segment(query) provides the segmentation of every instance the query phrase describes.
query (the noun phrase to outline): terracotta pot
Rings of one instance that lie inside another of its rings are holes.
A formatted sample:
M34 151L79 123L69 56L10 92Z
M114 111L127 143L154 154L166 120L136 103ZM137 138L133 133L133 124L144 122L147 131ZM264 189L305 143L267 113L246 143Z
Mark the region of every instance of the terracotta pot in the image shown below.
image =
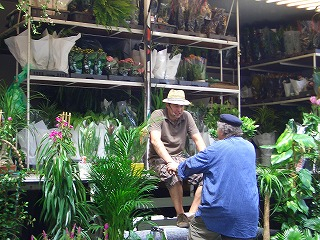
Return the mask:
M10 172L15 172L16 170L16 165L9 165L4 166L0 166L0 174L4 174Z

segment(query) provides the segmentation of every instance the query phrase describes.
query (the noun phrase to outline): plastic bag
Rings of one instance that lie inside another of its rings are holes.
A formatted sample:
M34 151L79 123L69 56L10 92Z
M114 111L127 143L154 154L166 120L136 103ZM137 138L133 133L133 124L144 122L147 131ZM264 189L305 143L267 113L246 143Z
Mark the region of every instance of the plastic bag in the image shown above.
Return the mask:
M157 55L155 64L152 72L155 78L160 79L164 79L165 77L166 68L167 56L167 50L166 48L162 50L157 52Z
M129 127L133 126L136 127L137 125L137 119L136 115L127 104L125 101L121 101L117 102L118 111L119 115L119 118L125 127Z
M175 55L172 59L169 58L169 54L167 54L166 67L165 73L165 77L163 78L171 80L175 80L175 78L180 62L181 58L181 54L179 54Z
M36 69L39 69L46 70L48 66L49 60L49 35L46 35L40 39L36 40L31 39L31 52L33 53L34 63L33 67Z
M16 36L10 37L4 40L4 41L8 47L11 53L19 63L22 68L25 67L28 61L27 49L28 43L28 31L26 30ZM31 55L30 60L31 58L31 62L30 63L32 67L34 65L32 53L30 53Z
M27 103L25 94L20 85L27 77L27 69L26 67L21 71L23 72L19 73L17 77L9 87L6 93L5 94L5 99L9 99L7 100L10 101L10 109L2 109L6 112L7 116L11 116L13 117L18 115L20 116L25 113L26 113Z

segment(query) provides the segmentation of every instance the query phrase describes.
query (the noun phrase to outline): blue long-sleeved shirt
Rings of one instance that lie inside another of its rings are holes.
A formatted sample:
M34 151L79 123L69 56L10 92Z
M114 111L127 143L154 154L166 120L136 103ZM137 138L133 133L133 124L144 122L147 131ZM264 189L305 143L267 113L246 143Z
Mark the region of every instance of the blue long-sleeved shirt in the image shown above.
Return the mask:
M195 216L201 216L207 228L212 231L216 232L229 237L240 238L252 238L256 236L258 226L259 208L259 199L256 176L256 156L254 146L248 141L240 137L232 137L215 142L204 150L182 162L178 168L178 174L181 178L185 178L195 173L203 173L204 182L202 192L201 203Z

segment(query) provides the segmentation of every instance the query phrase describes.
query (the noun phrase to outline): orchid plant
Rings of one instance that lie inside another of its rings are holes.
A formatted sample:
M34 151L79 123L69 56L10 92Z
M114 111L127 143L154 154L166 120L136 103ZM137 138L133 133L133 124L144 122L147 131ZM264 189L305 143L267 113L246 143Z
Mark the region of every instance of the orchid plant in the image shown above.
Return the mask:
M53 236L54 239L58 239L65 234L66 228L70 228L78 216L78 205L86 203L86 192L81 180L77 164L72 161L72 157L76 155L76 149L72 140L72 135L70 131L73 127L70 123L71 114L64 113L56 118L58 130L54 130L43 138L37 150L37 169L43 182L42 188L43 194L41 201L43 205L41 215L45 223L47 223L49 229L48 233Z

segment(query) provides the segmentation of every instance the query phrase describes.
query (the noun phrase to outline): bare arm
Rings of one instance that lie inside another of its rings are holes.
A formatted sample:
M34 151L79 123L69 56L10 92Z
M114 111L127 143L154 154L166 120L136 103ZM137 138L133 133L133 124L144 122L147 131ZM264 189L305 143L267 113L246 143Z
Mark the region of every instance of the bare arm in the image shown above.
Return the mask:
M159 157L161 158L168 163L173 161L173 160L166 149L162 141L161 140L161 132L156 130L154 130L150 132L150 141Z
M200 133L196 133L198 134L195 134L191 136L196 145L196 147L198 151L199 152L205 149L206 147L205 143Z

